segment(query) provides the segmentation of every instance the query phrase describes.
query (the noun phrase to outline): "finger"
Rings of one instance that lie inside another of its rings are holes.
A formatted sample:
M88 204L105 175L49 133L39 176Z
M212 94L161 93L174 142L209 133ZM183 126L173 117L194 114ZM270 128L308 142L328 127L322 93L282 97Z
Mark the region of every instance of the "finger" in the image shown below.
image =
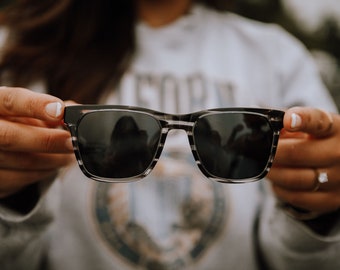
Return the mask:
M64 106L63 102L59 99L50 95L38 93L23 88L9 87L0 87L0 115L7 116L22 116L35 118L47 121L60 121L62 118L63 110Z
M296 207L312 211L323 212L330 212L339 209L340 205L340 196L338 195L340 191L339 189L334 189L330 191L307 192L305 191L293 191L282 188L276 185L273 185L273 190L276 195L279 199L288 203Z
M313 108L305 107L295 107L290 109L285 113L284 122L284 128L289 131L295 131L304 132L316 137L324 137L329 136L335 132L335 127L334 123L340 120L335 121L336 115L330 113L322 110Z
M328 178L331 179L338 179L338 171L327 169L318 169L318 170L311 168L289 168L273 167L268 174L267 177L272 183L280 187L288 190L297 191L313 191L319 185L318 180L319 172L327 172ZM318 189L322 190L337 188L338 184L337 181L330 181L326 183L323 183Z
M315 172L311 169L283 168L277 167L279 168L272 168L268 174L267 177L271 182L278 186L289 190L302 191L310 191L314 189L315 185Z
M6 197L19 191L23 188L29 185L48 179L56 176L59 170L47 170L27 171L5 170L0 170L1 179L7 179L0 182L0 199Z
M280 133L280 137L281 141L282 139L295 138L306 139L310 136L309 135L303 132L297 132L299 131L294 132L291 132L283 128Z
M62 122L48 122L40 120L35 118L23 117L5 116L1 116L0 119L9 121L10 122L20 123L33 126L42 127L48 127L52 128L60 126L62 126Z
M6 121L0 120L0 149L6 151L27 152L64 153L68 153L73 151L73 147L71 141L70 135L68 131L59 129L53 129L30 126L19 123L14 123Z
M21 171L47 170L52 170L60 168L66 166L74 161L74 154L47 154L37 153L15 152L6 152L0 151L0 169L7 169Z
M304 140L293 138L288 139L280 139L275 157L274 164L278 166L285 167L330 167L336 164L339 164L339 158L338 143L337 138L330 138L319 140L312 140L310 139Z

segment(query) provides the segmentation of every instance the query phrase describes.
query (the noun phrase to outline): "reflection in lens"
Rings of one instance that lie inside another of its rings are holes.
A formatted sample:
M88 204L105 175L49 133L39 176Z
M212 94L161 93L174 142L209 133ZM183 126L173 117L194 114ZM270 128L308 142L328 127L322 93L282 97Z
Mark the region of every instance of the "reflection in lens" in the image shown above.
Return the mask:
M260 175L264 170L270 157L273 134L271 127L268 121L265 117L256 114L248 113L217 113L204 116L198 119L197 123L194 128L194 138L198 155L202 165L210 174L216 177L235 180L240 179L252 178Z
M87 171L93 175L105 178L125 178L134 177L144 173L151 164L157 150L158 143L160 138L161 128L157 120L149 115L137 112L119 111L100 111L86 114L82 119L78 127L78 142L82 160Z

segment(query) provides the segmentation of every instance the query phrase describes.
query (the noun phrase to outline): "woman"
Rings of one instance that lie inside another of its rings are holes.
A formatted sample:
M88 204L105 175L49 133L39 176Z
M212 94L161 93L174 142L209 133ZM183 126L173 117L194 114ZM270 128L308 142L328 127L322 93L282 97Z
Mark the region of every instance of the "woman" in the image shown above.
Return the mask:
M312 267L326 269L339 269L339 227L340 188L338 143L340 134L340 121L334 105L319 79L311 59L299 43L275 26L256 23L218 9L223 7L223 1L153 1L149 0L127 1L31 1L17 1L6 10L4 21L1 72L3 84L28 88L2 87L0 92L1 136L0 190L1 196L0 227L1 231L0 254L2 269L263 269L308 269ZM69 132L60 128L65 104L64 100L85 103L117 104L139 106L170 113L183 114L215 107L255 106L285 109L284 126L274 164L266 180L242 185L230 185L207 181L194 165L185 136L179 132L169 133L162 156L153 171L143 181L116 184L100 183L88 180L74 163Z

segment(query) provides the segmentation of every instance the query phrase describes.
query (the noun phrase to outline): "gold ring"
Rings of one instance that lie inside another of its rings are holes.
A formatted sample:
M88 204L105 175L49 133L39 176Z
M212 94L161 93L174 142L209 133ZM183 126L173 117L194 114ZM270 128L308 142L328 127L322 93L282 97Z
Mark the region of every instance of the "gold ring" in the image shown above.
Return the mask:
M313 192L315 192L320 189L321 184L327 183L329 181L327 172L323 171L319 171L318 169L314 169L315 175L315 185L313 189Z

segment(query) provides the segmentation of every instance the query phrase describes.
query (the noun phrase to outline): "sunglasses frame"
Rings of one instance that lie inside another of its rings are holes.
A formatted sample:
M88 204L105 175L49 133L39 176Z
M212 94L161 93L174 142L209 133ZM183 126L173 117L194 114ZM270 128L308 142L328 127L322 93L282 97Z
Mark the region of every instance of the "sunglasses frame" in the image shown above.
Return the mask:
M175 129L184 130L187 134L191 150L197 165L201 172L208 178L218 182L227 183L243 183L252 182L264 178L271 168L275 155L278 143L280 132L283 127L283 123L284 111L271 109L242 107L219 108L209 109L187 114L170 114L140 107L119 105L72 105L65 107L64 113L64 123L71 134L74 151L78 164L82 172L88 177L94 180L104 182L130 182L138 180L148 175L155 166L160 157L169 131ZM141 113L146 114L157 120L161 129L161 134L157 149L153 159L148 168L142 174L127 178L106 178L94 175L88 171L83 163L78 143L78 126L84 116L90 113L109 111L115 111L115 110ZM205 115L223 113L225 112L232 113L246 113L265 117L270 125L273 132L273 138L271 148L271 152L266 166L260 174L252 178L238 179L229 179L217 177L207 171L201 163L199 156L196 150L195 141L193 134L194 127L197 119Z

